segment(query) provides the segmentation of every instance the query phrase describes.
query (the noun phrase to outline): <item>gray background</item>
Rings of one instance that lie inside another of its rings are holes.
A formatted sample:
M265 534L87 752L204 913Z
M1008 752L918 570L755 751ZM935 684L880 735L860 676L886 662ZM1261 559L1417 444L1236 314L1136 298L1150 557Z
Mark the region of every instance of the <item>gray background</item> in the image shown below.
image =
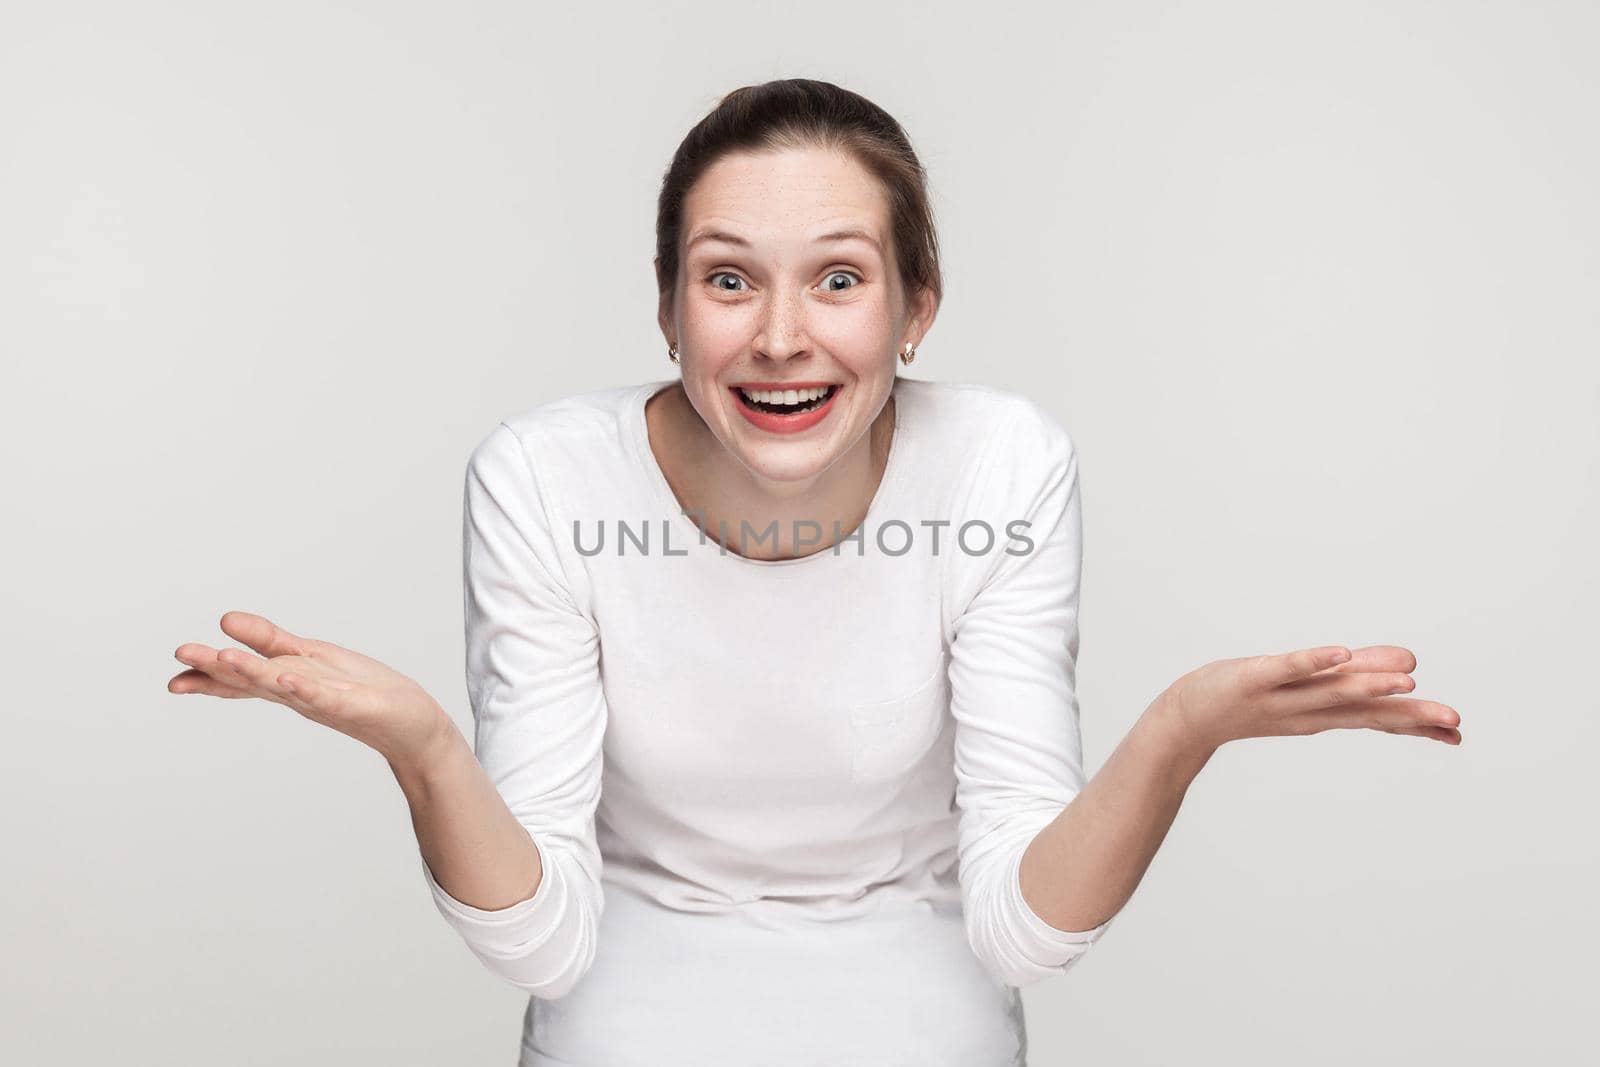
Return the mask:
M1085 5L660 4L557 11L522 3L5 4L0 20L0 343L5 349L7 735L0 749L5 868L0 926L0 1059L37 1064L513 1063L524 997L483 970L432 910L403 800L381 757L274 704L167 695L180 642L228 643L216 620L239 608L372 654L415 676L468 724L461 670L460 484L467 452L502 416L558 395L674 374L656 326L650 261L656 184L679 138L725 90L774 77L819 76L865 93L903 121L930 171L949 271L949 296L909 376L988 383L1037 396L1079 442L1086 530L1080 682L1086 754L1096 769L1156 693L1182 672L1213 659L1327 643L1400 643L1417 652L1418 693L1462 712L1462 747L1360 730L1236 743L1212 760L1118 926L1071 974L1025 991L1035 1064L1493 1063L1510 1054L1571 1063L1590 1039L1597 869L1592 797L1600 328L1595 7L1544 3L1091 4Z

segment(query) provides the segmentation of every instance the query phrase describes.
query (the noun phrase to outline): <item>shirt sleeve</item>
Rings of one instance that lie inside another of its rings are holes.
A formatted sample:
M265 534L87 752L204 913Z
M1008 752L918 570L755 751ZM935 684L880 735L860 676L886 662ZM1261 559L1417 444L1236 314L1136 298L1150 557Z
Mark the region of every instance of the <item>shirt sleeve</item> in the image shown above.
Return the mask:
M465 476L463 537L466 680L474 723L476 757L517 820L528 831L541 858L542 878L532 897L503 909L485 910L461 902L442 889L424 859L423 871L439 913L490 971L539 998L554 999L570 991L593 964L603 900L593 815L600 796L606 709L599 673L599 637L593 622L578 609L563 575L544 495L521 438L503 422L474 449Z
M950 651L951 708L956 727L954 755L958 825L958 868L968 940L982 963L1005 984L1021 987L1064 972L1102 936L1112 920L1086 931L1063 931L1050 926L1027 905L1020 888L1020 862L1027 845L1080 792L1085 783L1075 682L1082 541L1076 453L1069 434L1030 400L1024 414L1001 436L983 476L984 514L996 527L996 551L983 558L986 570L975 594L953 624Z

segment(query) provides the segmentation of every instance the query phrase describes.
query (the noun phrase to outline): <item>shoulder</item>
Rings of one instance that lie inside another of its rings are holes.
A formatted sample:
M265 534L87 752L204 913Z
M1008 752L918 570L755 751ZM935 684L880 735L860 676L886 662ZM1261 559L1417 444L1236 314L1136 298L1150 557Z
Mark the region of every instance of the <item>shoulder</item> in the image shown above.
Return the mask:
M942 443L945 448L990 474L1000 469L1029 474L1075 465L1076 445L1068 429L1040 398L987 384L901 379L896 397L905 401L922 430L923 438Z
M520 516L519 523L561 528L574 516L602 513L618 498L637 490L637 463L630 417L635 399L641 400L645 382L605 388L547 400L510 411L480 437L467 459L465 475L469 508L496 507Z
M477 441L469 459L469 466L519 459L546 477L584 479L605 475L607 466L627 462L630 403L646 385L638 383L593 390L541 402L509 412Z
M630 399L644 387L641 383L604 388L547 400L505 415L496 431L502 426L521 440L535 446L543 444L555 445L565 441L591 442L594 438L616 433L623 425Z

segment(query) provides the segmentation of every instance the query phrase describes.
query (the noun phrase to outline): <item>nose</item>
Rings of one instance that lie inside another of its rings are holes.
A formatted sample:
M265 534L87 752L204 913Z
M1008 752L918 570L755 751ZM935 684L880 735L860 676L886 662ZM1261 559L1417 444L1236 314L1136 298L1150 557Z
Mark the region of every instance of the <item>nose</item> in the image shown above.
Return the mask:
M753 345L756 352L770 359L783 361L806 351L805 308L803 296L780 287L774 289L763 310Z

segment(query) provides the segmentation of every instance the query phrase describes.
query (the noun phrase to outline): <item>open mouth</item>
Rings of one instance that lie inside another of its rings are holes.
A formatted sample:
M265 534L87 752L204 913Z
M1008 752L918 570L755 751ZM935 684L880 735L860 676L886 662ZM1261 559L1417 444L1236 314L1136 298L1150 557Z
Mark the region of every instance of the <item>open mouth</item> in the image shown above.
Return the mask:
M735 386L732 390L743 405L752 410L773 415L799 415L815 410L828 402L840 387L836 384L823 387L794 390L749 391Z

